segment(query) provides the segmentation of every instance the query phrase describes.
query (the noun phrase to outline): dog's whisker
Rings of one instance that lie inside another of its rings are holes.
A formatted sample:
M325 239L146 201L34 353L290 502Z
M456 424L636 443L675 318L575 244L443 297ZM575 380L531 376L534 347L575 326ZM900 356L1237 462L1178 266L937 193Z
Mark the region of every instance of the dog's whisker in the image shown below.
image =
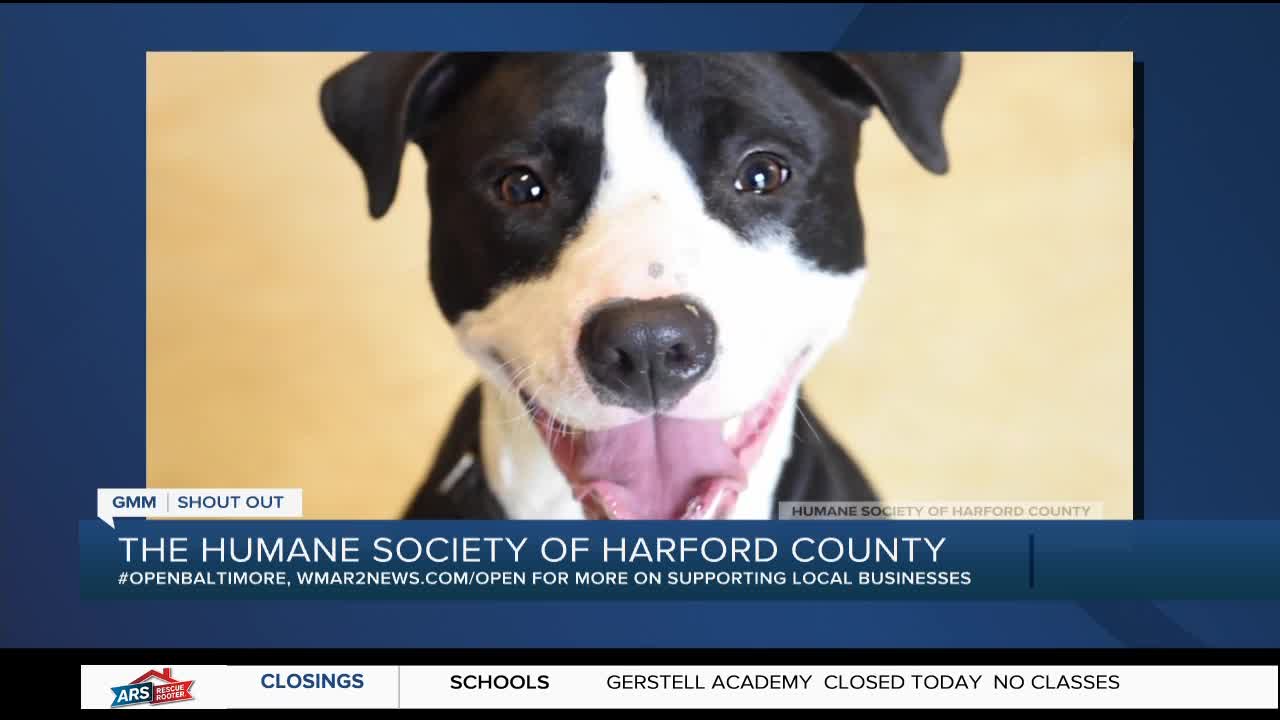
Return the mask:
M543 408L544 412L548 412L549 444L551 450L554 451L557 443L564 431L562 429L559 412L553 409L549 410Z
M801 406L798 401L795 406L799 417L800 417L809 428L815 441L822 442L821 437L814 425L805 414ZM793 438L799 439L799 436L793 431Z
M532 410L527 401L532 397L526 390L527 380L536 375L535 371L539 365L536 357L513 371L510 369L516 366L516 361L502 361L500 364L503 369L503 389L515 396L521 401L520 411L515 416L500 418L499 425L506 426L514 424L527 418L534 420Z
M514 390L519 388L524 380L532 370L532 366L525 366L509 374L506 379L507 384L509 388Z
M536 363L530 362L513 371L508 372L506 375L508 383L512 388L517 388L524 377L534 369Z

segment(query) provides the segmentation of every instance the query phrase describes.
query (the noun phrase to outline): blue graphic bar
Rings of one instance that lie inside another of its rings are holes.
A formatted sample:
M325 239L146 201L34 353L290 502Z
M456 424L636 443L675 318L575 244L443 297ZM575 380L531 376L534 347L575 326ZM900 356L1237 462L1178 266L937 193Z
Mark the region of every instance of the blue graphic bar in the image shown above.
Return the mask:
M80 523L81 595L85 598L382 598L530 600L628 600L1091 599L1114 598L1142 599L1279 598L1280 590L1280 522L869 522L537 522L119 521L115 530L94 519Z

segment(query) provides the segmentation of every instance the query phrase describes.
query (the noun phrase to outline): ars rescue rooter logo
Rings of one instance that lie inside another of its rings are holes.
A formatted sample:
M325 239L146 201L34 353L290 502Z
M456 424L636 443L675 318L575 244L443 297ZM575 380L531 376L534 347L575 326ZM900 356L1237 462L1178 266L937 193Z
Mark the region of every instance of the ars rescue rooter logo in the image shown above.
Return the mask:
M165 667L161 672L151 669L128 684L110 688L114 698L111 707L118 707L142 704L158 705L194 699L190 690L195 680L181 681L172 677L171 668Z

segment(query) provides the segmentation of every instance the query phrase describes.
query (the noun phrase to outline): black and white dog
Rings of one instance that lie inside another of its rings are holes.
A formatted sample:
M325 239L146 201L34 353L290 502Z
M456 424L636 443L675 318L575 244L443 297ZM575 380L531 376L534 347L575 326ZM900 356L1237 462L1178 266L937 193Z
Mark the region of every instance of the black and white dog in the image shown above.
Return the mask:
M960 74L960 55L943 53L620 54L372 53L335 72L321 90L325 123L363 170L371 215L386 214L395 197L405 145L416 142L428 160L431 283L440 308L484 377L461 406L408 518L621 519L770 518L781 500L871 500L876 496L856 466L805 406L798 385L831 342L843 334L865 278L863 228L853 182L863 119L877 106L918 162L936 174L948 170L941 121Z

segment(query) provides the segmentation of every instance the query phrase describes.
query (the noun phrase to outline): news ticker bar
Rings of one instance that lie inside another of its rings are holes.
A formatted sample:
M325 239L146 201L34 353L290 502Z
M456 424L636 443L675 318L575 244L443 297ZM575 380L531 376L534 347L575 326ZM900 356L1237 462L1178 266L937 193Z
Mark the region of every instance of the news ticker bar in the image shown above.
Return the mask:
M85 599L226 598L349 598L447 600L634 600L1067 599L1280 599L1280 574L1273 571L1280 552L1280 521L1115 521L989 521L639 522L625 523L477 521L159 521L126 518L112 527L94 519L80 522L80 592Z
M1060 665L1020 666L919 665L841 666L558 665L380 666L81 665L81 708L164 706L201 708L532 709L606 709L620 707L643 709L761 708L776 709L861 708L975 709L1105 708L1138 709L1278 709L1278 666Z

